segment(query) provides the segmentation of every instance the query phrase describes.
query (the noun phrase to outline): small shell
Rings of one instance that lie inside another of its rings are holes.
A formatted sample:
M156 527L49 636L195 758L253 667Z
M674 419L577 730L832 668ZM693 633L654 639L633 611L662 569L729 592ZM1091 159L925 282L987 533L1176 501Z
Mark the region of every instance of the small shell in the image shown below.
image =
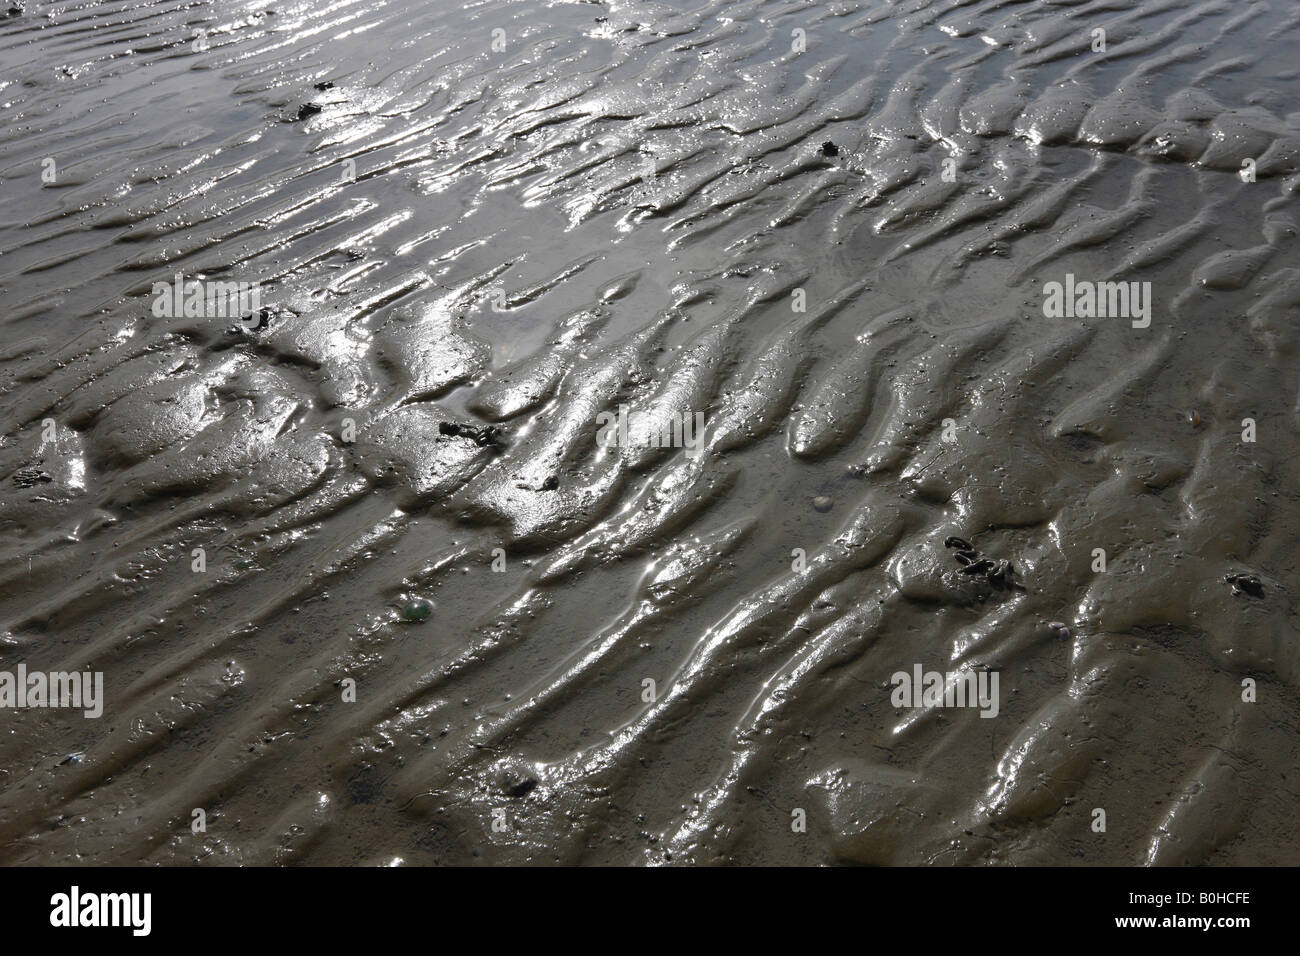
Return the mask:
M1058 632L1058 636L1062 639L1066 639L1070 637L1070 631L1067 625L1064 622L1054 621L1048 623L1048 627Z
M1203 422L1202 418L1197 411L1194 410L1190 412L1189 419L1191 425L1195 428L1200 427Z
M827 512L831 510L833 506L833 501L829 496L821 495L813 498L812 503L813 508L819 512Z

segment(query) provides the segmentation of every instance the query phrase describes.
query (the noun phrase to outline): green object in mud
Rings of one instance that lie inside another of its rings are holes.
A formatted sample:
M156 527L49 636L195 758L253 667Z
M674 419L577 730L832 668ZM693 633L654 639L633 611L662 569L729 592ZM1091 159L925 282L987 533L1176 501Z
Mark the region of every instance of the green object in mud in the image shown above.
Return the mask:
M422 621L430 615L433 607L431 603L424 600L416 599L405 603L402 609L402 613L404 618L409 621Z

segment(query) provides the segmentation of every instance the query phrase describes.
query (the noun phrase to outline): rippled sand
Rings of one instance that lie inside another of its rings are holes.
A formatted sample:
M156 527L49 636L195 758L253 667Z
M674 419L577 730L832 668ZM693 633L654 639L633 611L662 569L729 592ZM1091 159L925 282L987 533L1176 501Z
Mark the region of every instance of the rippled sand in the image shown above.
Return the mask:
M0 863L704 863L1033 864L1300 863L1295 536L1300 520L1297 368L1300 8L1281 0L529 2L26 3L0 29L0 670L103 672L103 717L62 709L0 710ZM155 315L153 286L177 275L261 284L264 328L212 317ZM998 712L894 706L891 675L915 668L999 674ZM1044 316L1044 285L1065 280L1150 282L1151 321ZM645 424L703 412L699 451L597 443L597 417L622 405ZM962 572L948 536L1015 567L1010 582Z

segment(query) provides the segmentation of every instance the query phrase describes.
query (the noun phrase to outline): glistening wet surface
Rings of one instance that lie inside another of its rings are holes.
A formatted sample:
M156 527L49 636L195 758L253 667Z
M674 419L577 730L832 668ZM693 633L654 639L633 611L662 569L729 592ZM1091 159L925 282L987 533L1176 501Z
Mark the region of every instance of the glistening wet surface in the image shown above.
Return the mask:
M1300 7L1280 0L784 2L94 2L16 4L0 29L0 672L103 673L102 715L13 703L0 710L0 863L13 864L686 864L1296 864L1297 769L1297 374ZM998 691L986 707L900 699L895 675L977 675ZM259 321L187 307L186 282L256 284ZM626 431L607 444L599 423L623 409Z

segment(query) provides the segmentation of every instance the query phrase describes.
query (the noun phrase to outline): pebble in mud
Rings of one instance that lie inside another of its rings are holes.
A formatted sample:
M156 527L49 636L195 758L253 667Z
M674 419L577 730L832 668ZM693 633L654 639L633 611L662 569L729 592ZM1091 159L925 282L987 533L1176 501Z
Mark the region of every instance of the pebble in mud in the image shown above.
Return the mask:
M538 786L538 781L533 778L527 778L517 782L513 782L508 785L506 791L507 795L514 799L519 799L525 797Z
M429 617L434 606L428 601L421 599L414 599L405 603L402 608L402 615L405 620L415 622L421 621Z
M307 103L300 106L297 115L297 120L303 120L313 115L319 114L322 110L322 106L312 103Z
M815 510L822 513L829 512L833 507L833 501L829 496L822 495L812 498L812 505Z
M256 317L256 325L252 324L254 317L251 313L246 317L239 320L241 324L228 327L224 331L228 335L236 335L247 332L262 331L269 327L270 310L262 308Z
M835 157L839 155L839 148L831 141L827 141L822 144L819 150L822 156L829 157Z

